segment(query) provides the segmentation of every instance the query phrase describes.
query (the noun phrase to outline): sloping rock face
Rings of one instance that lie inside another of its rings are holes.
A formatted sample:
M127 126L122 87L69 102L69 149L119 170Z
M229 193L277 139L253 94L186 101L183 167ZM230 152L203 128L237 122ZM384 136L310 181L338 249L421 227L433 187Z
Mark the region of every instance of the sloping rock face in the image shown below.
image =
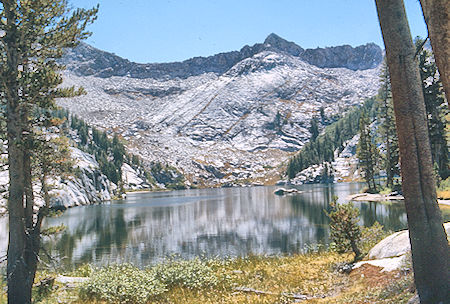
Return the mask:
M66 179L60 179L56 181L56 189L51 191L52 198L51 201L51 207L59 209L65 209L70 207L95 203L111 200L112 192L118 187L108 180L106 176L101 173L98 163L93 156L76 148L71 148L72 156L76 163L76 165L79 169L77 176L72 176Z
M93 125L122 135L128 142L129 151L139 155L148 162L158 161L172 166L180 170L191 184L200 186L231 185L237 181L254 181L265 183L280 171L280 166L310 138L309 127L312 116L319 116L319 109L323 108L326 116L331 118L341 114L351 107L362 103L365 98L375 95L378 88L378 68L371 68L381 61L381 48L373 46L359 48L337 47L330 51L307 52L297 45L271 33L263 43L244 47L239 51L219 54L208 57L198 57L182 62L158 64L136 64L109 53L103 52L84 44L68 53L64 60L68 67L65 77L65 85L83 86L87 90L87 95L68 100L62 100L60 104ZM321 68L304 61L303 56L312 53L317 59L307 59L316 64L328 65L332 61L334 68Z
M89 204L98 202L111 200L111 196L117 186L108 180L106 176L101 173L98 163L93 156L82 151L76 148L71 148L71 153L75 163L75 167L78 168L76 175L65 178L59 178L51 182L54 189L50 191L51 197L51 207L58 209L65 209L70 207ZM6 190L9 182L7 166L0 169L0 190L3 189L0 193L0 213L6 212L6 201L5 197L7 194ZM40 195L40 186L37 184L33 186L35 194L36 204L37 207L42 206L43 201Z

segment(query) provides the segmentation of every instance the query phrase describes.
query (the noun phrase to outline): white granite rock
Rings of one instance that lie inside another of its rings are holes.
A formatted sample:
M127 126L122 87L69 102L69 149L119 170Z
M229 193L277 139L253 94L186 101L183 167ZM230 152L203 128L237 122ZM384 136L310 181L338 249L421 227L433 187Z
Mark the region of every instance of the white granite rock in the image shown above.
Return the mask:
M397 257L406 254L410 249L409 233L408 230L404 230L395 233L387 237L381 241L376 245L369 251L368 258L372 260L375 259L380 259L392 257ZM448 236L450 234L450 222L443 224Z

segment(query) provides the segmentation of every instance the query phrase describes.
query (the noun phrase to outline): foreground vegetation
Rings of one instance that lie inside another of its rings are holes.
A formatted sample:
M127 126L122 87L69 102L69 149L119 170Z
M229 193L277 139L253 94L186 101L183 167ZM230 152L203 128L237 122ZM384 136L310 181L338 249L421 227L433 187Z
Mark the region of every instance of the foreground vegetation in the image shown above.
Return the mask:
M253 256L229 259L218 259L168 260L163 263L142 269L126 264L95 268L89 265L83 265L74 271L62 273L66 276L87 278L82 283L62 283L55 279L60 274L46 270L38 271L33 290L34 303L179 303L293 303L300 300L305 303L405 303L412 297L414 290L410 266L406 265L404 270L387 273L381 273L379 268L367 265L352 271L350 274L344 272L346 264L353 260L353 254L347 253L339 254L334 244L327 248L317 246L307 249L307 253L288 256ZM370 228L363 228L360 244L361 250L365 253L379 240L387 235L378 224ZM0 294L0 303L6 303L6 294ZM1 286L7 285L2 281Z
M349 274L338 272L338 266L350 260L350 255L341 255L329 251L318 253L278 257L253 256L231 260L209 260L205 261L195 260L164 264L156 267L160 271L155 273L155 268L140 270L129 265L113 266L98 270L85 270L91 268L87 266L67 275L91 274L91 280L76 287L71 284L53 283L49 285L41 283L57 275L44 271L38 273L33 293L36 303L292 303L297 299L305 298L304 303L406 303L412 295L413 286L410 272L380 273L378 268L370 266L360 268ZM2 296L0 303L6 303L6 295Z
M445 179L447 180L442 181L437 189L437 192L438 198L448 200L450 200L450 178Z

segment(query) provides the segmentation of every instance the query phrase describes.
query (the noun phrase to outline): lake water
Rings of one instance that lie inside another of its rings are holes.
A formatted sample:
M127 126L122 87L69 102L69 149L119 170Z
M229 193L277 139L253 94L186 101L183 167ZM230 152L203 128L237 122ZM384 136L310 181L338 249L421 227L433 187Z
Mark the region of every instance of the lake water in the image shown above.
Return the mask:
M131 262L142 267L174 254L186 258L197 256L239 256L251 254L289 254L303 251L306 245L329 242L329 221L323 210L328 208L332 196L337 194L342 202L348 194L357 193L363 185L356 183L342 183L327 185L305 185L297 187L303 193L294 195L278 196L272 194L276 187L260 187L203 189L129 194L126 199L107 204L78 207L67 210L61 216L45 220L45 227L63 224L68 228L59 235L44 239L45 246L52 255L57 256L62 266L70 267L84 263L93 263L99 265L118 262ZM368 226L377 221L384 225L387 229L398 230L406 228L406 217L402 203L383 204L379 203L355 203L361 211L360 225ZM0 256L5 254L7 242L7 222L4 217L0 222Z

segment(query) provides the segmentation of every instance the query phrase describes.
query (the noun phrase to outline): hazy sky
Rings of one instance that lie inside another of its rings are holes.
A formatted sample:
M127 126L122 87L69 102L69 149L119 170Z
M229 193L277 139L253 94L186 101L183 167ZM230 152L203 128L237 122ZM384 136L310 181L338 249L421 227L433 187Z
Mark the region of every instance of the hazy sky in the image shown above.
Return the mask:
M273 32L288 40L293 41L304 48L311 48L349 44L353 46L374 42L384 48L377 18L374 0L68 0L72 6L88 8L100 3L99 19L89 28L94 34L86 41L96 47L136 62L166 62L183 60L197 56L206 56L227 51L238 50L246 44L251 45L264 40L267 35ZM405 0L410 25L413 36L426 36L426 29L418 0Z

